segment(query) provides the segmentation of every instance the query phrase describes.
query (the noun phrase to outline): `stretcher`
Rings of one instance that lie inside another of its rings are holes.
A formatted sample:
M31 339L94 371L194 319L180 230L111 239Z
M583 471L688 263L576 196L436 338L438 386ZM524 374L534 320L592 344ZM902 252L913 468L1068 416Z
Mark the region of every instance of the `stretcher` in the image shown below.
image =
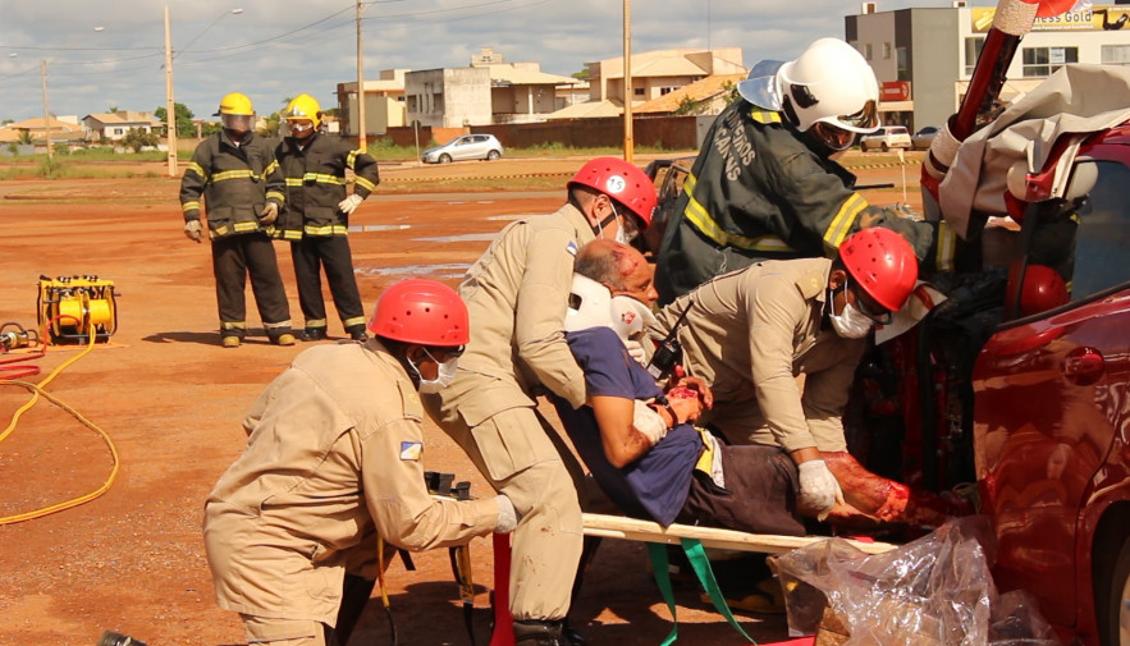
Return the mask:
M663 545L678 545L689 551L711 548L769 554L778 554L826 540L824 536L792 536L755 534L726 529L678 524L663 527L656 522L614 515L584 513L583 518L584 535L594 537L642 542L647 543L653 558L667 559ZM494 628L489 646L511 646L515 643L511 627L512 619L509 612L510 536L505 534L496 534L493 539L494 555L494 589L493 596ZM891 543L848 540L851 545L868 554L884 553L897 547ZM673 611L669 588L670 584L665 568L656 568L657 582ZM716 607L741 634L745 634L733 618L723 600L712 595ZM674 642L675 629L663 643ZM708 579L714 580L711 572Z

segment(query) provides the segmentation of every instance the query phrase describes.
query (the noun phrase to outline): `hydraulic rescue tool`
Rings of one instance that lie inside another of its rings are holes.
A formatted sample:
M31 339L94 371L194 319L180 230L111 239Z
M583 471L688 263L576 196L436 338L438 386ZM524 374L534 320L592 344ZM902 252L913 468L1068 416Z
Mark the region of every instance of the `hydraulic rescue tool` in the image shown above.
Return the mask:
M96 342L106 342L116 332L117 324L116 294L113 281L99 278L93 274L55 277L39 276L37 314L39 327L46 327L51 344L78 343L87 341L93 329Z

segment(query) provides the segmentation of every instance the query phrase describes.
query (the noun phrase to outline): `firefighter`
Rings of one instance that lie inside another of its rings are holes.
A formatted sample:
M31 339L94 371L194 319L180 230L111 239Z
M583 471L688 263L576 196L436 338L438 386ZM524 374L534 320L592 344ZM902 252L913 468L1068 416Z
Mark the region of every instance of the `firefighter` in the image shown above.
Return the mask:
M290 241L300 305L305 318L304 339L310 341L326 339L327 322L320 275L324 268L336 309L346 333L354 340L363 340L365 336L365 318L355 277L347 234L349 217L379 183L377 163L365 150L355 149L343 138L318 132L321 121L321 111L317 99L307 94L300 94L289 102L284 115L289 133L275 150L286 181L287 200L276 235ZM345 169L355 172L354 192L346 195Z
M927 257L934 238L934 225L902 218L892 210L873 206L853 189L855 177L830 157L852 146L858 136L878 129L878 85L871 67L855 49L839 39L823 38L812 43L796 60L782 64L770 61L758 64L737 88L741 96L716 118L677 200L657 253L657 286L664 304L720 273L750 265L758 260L804 257L834 257L838 247L854 230L877 225L897 230L911 242L919 259Z
M735 444L762 444L783 448L797 464L800 490L799 507L802 512L823 517L845 500L838 479L821 455L847 452L841 417L858 363L868 345L868 335L875 325L887 323L914 290L919 267L912 247L903 237L888 229L875 227L851 235L841 246L837 260L822 258L767 261L717 277L663 309L650 329L652 339L663 339L689 305L685 324L677 331L687 372L712 385L715 406L702 418ZM845 501L868 514L878 509L849 490ZM795 378L803 373L803 387Z
M374 337L365 342L322 345L305 351L263 391L242 424L249 438L245 450L220 479L206 501L204 530L206 552L219 606L242 615L249 643L312 646L346 642L357 612L346 613L342 594L364 605L378 569L379 541L413 551L465 543L472 537L513 530L518 518L505 495L470 501L431 498L426 488L421 458L424 450L423 411L417 392L434 392L448 381L469 338L467 308L453 289L432 280L408 279L388 287L380 297L368 327Z
M246 333L244 288L249 274L260 316L270 340L277 345L294 345L289 308L270 235L285 199L283 178L271 144L253 133L255 115L251 101L246 95L235 92L222 97L218 113L223 126L220 132L203 140L196 148L181 181L180 200L185 221L184 234L199 244L203 237L200 200L203 195L210 238L220 323L221 345L226 348L238 347Z
M459 289L471 312L472 336L453 384L439 394L424 398L430 414L463 449L495 489L510 497L522 518L514 534L510 609L517 641L521 646L565 644L563 620L569 608L571 590L582 549L582 522L578 496L566 460L573 464L571 455L563 456L555 444L556 432L536 410L535 396L539 387L550 391L576 409L586 404L584 377L564 340L563 325L573 275L573 259L580 247L598 237L627 241L648 225L657 199L651 180L635 166L614 157L589 160L568 183L568 203L551 215L517 221L504 228L485 254L468 271Z

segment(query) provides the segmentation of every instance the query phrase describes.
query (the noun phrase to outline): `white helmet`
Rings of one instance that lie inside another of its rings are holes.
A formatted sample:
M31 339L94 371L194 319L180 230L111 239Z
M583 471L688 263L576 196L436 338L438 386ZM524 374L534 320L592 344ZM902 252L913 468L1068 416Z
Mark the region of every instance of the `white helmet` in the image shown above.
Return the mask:
M738 92L749 101L763 108L784 112L789 121L801 131L807 131L817 124L825 124L850 133L865 134L873 132L879 128L877 110L879 87L873 71L859 52L841 39L823 38L814 42L796 59L778 66L758 64L751 72L750 78L738 84ZM775 69L771 74L753 77L759 71L768 72Z

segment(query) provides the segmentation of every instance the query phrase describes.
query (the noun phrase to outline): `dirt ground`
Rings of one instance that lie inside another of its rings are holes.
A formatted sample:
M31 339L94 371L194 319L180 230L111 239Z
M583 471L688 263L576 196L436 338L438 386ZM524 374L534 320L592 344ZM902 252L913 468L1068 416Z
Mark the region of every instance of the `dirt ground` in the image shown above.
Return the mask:
M217 345L214 290L207 244L195 245L181 235L176 181L162 178L0 182L0 321L35 322L35 282L40 275L95 274L116 281L120 311L118 334L57 378L49 389L110 432L123 464L115 485L103 498L69 511L0 529L0 644L94 644L104 628L127 633L151 644L237 644L244 638L237 616L216 608L201 541L202 505L208 491L245 445L239 421L259 391L305 347L276 348L254 333L240 350L224 350ZM427 276L453 283L507 221L521 215L552 212L561 202L564 192L385 194L378 190L353 219L352 247L363 300L370 306L384 286L405 276ZM97 436L43 402L0 447L0 516L24 511L95 489L108 473L110 456ZM648 571L645 551L641 545L606 542L596 559L572 619L592 643L653 644L670 630L669 616ZM401 644L467 644L445 550L417 555L415 573L394 564L388 577ZM706 610L694 588L678 589L682 643L744 643L717 614ZM426 465L473 481L472 493L487 494L487 486L456 446L428 421ZM488 540L474 541L475 580L481 584L475 619L480 643L486 642L492 559ZM372 600L351 643L387 643L387 624L377 602ZM739 618L759 642L786 638L783 618L748 615ZM295 322L302 322L288 249L276 242ZM28 398L23 389L0 388L0 422ZM519 163L515 168L568 174L580 160ZM470 163L422 172L496 173L506 167ZM898 181L898 168L861 172L863 182ZM51 351L41 363L45 374L75 350ZM899 190L868 192L874 204L901 200ZM248 322L258 321L250 297ZM340 323L331 322L331 334L341 334ZM388 179L408 170L388 170ZM917 184L909 187L916 204Z

